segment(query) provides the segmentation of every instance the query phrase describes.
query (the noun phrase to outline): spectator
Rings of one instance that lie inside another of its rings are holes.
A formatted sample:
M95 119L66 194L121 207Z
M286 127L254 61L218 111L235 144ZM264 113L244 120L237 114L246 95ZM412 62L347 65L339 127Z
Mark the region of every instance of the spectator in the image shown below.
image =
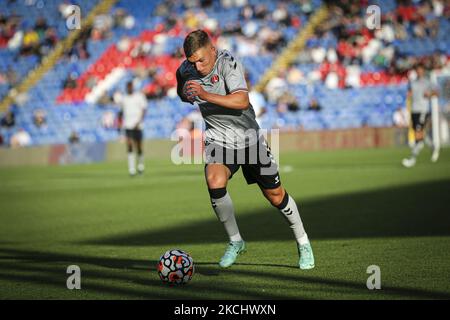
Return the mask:
M397 9L397 16L403 21L408 22L413 21L417 19L417 16L416 7L411 4L411 1L407 0L403 0L405 1L400 1L400 4Z
M433 12L436 17L440 17L443 15L445 6L442 0L433 0L431 1L433 8Z
M279 4L275 10L274 12L273 10L272 17L273 21L282 24L280 25L289 26L291 25L291 18L285 5L281 3L282 4Z
M119 27L121 27L127 29L131 29L134 27L135 23L136 22L134 17L126 12L126 10L122 8L118 8L113 14L113 25Z
M261 124L261 118L264 113L266 113L266 103L267 105L265 98L263 94L253 89L249 79L249 75L247 73L246 76L247 86L249 90L249 100L252 106L255 113L255 117L258 124Z
M313 8L312 1L310 0L300 0L301 9L302 13L308 16L313 12Z
M198 130L202 131L201 130L203 123L203 119L200 112L197 110L191 112L181 119L180 121L176 126L177 129L184 129L190 131L192 134L192 132Z
M346 87L352 87L356 88L360 87L360 81L361 71L359 65L355 64L353 65L349 65L346 70L347 70L347 74L345 79Z
M45 33L48 28L48 26L45 18L44 17L40 17L38 18L37 19L35 23L34 30L35 31L36 31L40 39L44 38Z
M58 9L61 15L64 19L68 18L69 16L73 14L73 8L69 1L67 0L63 0L65 1L60 4L59 3Z
M311 57L313 62L321 64L320 63L324 62L327 53L325 48L320 46L315 46L315 47L311 49Z
M6 73L4 73L0 71L0 85L9 84L8 81Z
M14 126L15 124L15 116L13 112L8 110L1 120L1 123L0 123L2 127L10 128Z
M36 31L31 28L28 28L24 35L22 45L20 52L22 55L26 55L38 53L39 40L39 35Z
M240 13L240 19L243 20L251 20L254 16L254 11L253 6L247 4L247 5L241 8Z
M74 144L79 142L80 140L80 138L78 134L75 130L71 130L73 131L71 132L68 140L70 144Z
M93 28L88 28L84 30L83 30L73 45L71 49L66 51L64 54L65 57L70 60L76 62L80 59L87 59L91 56L88 50L87 43L88 39L91 37L92 29Z
M246 5L247 4L247 0L220 0L221 6L225 8L238 7L242 7Z
M405 128L409 127L409 119L410 117L406 108L403 108L399 106L393 114L393 123L395 127L400 128Z
M40 128L46 125L46 112L42 109L38 109L34 111L33 118L33 123L34 123L36 127Z
M130 37L123 35L117 44L117 49L121 52L125 52L130 48L131 42Z
M322 106L321 106L316 98L312 98L309 103L308 109L306 110L313 111L320 111L322 110Z
M264 4L258 4L254 6L253 15L256 19L265 20L268 15L268 10L266 5Z
M12 135L10 142L10 144L12 148L23 147L29 146L31 143L31 137L28 132L21 128L16 133Z
M91 34L91 39L95 41L110 38L111 34L111 28L113 27L114 23L114 18L109 15L104 14L100 14L95 17L93 26Z
M236 52L239 56L257 56L260 49L255 42L248 38L240 36L239 36L235 38L237 43L236 42L237 47Z
M281 97L285 91L286 88L288 84L286 80L285 79L285 74L284 70L280 70L277 76L269 80L265 89L266 97L267 95L269 103L274 103L278 101L279 97Z
M6 18L6 25L4 30L3 37L4 37L3 42L7 42L7 46L9 50L19 50L22 44L24 35L24 32L18 27L20 23L20 18L17 16L10 16Z
M97 75L93 75L93 74L89 76L86 82L86 87L90 89L94 88L97 84L98 83L98 79Z
M298 101L297 101L296 97L289 92L285 91L278 100L277 105L277 112L280 113L292 112L296 112L300 110Z
M77 87L77 82L76 80L78 76L76 72L71 72L65 80L63 84L63 88L66 89L66 88L71 89L73 89Z
M42 56L48 55L50 51L56 44L58 40L57 33L55 28L49 28L45 31L39 50L39 55Z
M103 128L108 129L114 128L115 124L115 114L111 111L107 111L102 114L102 118L101 123Z
M301 70L298 68L294 66L291 66L288 71L287 76L287 81L290 85L294 85L299 84L305 81L304 76Z

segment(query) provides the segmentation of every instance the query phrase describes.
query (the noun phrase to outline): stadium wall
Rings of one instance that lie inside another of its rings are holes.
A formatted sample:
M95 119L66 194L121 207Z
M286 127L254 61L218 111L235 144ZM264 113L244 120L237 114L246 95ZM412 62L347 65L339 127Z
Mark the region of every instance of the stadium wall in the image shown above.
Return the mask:
M358 128L354 129L322 131L306 131L284 132L280 133L280 152L291 151L311 151L345 149L368 148L403 146L407 144L407 129L389 128ZM43 146L13 149L7 148L0 148L0 167L27 165L60 165L78 163L87 163L107 161L126 161L126 147L124 142L115 141L108 143L86 143L71 145L61 145ZM145 140L144 145L146 159L170 159L171 152L175 142L168 140Z
M290 132L280 134L280 151L294 151L298 150L305 151L333 150L340 149L371 148L385 147L402 146L407 144L407 130L396 128L371 128L367 127L354 129L321 131Z

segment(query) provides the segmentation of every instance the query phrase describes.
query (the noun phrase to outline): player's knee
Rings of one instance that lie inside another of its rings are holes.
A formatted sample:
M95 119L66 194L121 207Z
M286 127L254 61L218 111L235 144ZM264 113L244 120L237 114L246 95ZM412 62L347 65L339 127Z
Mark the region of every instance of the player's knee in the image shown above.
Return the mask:
M207 182L209 190L210 189L218 189L226 187L227 181L226 177L220 174L214 173L208 173L206 177Z
M275 195L271 195L269 198L270 203L274 206L277 207L280 205L283 200L283 196L281 194L277 194Z
M282 203L285 193L284 189L280 188L276 188L278 189L268 190L266 190L265 193L266 198L268 199L273 206L277 207Z

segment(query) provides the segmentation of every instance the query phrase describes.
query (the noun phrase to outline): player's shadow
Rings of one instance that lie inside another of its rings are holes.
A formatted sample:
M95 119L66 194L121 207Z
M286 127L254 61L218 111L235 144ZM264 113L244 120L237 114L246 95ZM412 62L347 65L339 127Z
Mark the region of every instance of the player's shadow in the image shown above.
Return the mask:
M437 181L340 195L331 196L304 201L297 199L300 206L302 218L309 234L312 239L342 239L375 237L444 236L450 235L450 216L448 212L448 197L450 193L450 180ZM169 226L158 230L139 231L99 238L91 239L81 242L85 244L122 246L167 245L173 245L193 243L215 243L224 241L225 235L222 226L212 214L210 219L189 224ZM240 212L238 207L236 216L243 236L249 241L288 240L292 239L292 235L280 213L268 204L266 208L260 208L247 212ZM290 192L295 195L295 190Z
M68 265L76 264L80 266L82 271L82 289L79 294L75 292L68 298L109 298L116 297L132 299L202 299L206 297L213 298L218 296L245 299L306 299L318 291L330 292L334 291L352 294L368 294L364 283L339 279L322 278L313 275L307 275L300 270L281 273L276 270L265 269L255 274L253 266L264 266L264 264L237 264L230 269L222 270L213 262L196 262L197 273L204 275L225 274L237 281L257 276L258 278L268 282L277 281L288 286L297 285L299 294L293 297L282 293L267 291L262 293L258 284L247 281L245 287L237 285L233 281L229 283L221 281L219 286L213 285L207 281L193 281L188 285L168 290L158 278L155 271L156 260L125 259L108 257L79 255L7 248L0 248L0 281L16 282L19 286L24 284L37 286L36 298L61 299L60 292L67 293L66 282L67 278L66 269ZM401 298L406 297L424 299L450 299L450 294L446 292L408 288L384 286L383 291L384 297ZM3 286L0 290L0 298L11 298L11 292L3 291Z
M256 283L254 287L248 286L244 290L242 286L236 286L234 282L221 284L220 286L212 285L208 281L198 282L193 281L188 286L172 287L168 290L167 286L160 281L156 272L156 260L127 259L95 256L90 256L8 248L0 248L0 281L13 281L21 285L32 285L40 287L36 292L36 298L43 298L58 299L62 298L57 293L67 292L66 281L68 276L66 272L67 266L75 264L81 267L82 273L82 289L80 294L74 293L70 298L89 298L116 297L132 299L202 299L219 295L244 299L293 299L292 296L277 293L260 292ZM216 263L204 262L196 262L196 270L194 274L200 274L204 276L211 276L226 272L238 279L255 273L244 270L221 270ZM272 279L281 278L275 273L262 273L257 275L262 279ZM10 294L15 293L0 290L0 298L11 298ZM306 299L306 296L298 295L295 299ZM89 292L88 296L83 296L82 292Z

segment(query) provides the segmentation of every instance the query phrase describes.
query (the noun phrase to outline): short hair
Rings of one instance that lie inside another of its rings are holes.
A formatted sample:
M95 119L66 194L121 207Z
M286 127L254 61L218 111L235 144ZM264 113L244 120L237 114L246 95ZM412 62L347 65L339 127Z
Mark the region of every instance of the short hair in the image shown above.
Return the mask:
M426 69L425 65L421 62L419 63L417 63L415 67L416 70L420 68L422 68L422 69L426 70Z
M194 54L197 50L205 46L209 43L211 42L208 34L203 30L198 29L192 32L187 35L184 41L183 46L186 57L188 58Z

